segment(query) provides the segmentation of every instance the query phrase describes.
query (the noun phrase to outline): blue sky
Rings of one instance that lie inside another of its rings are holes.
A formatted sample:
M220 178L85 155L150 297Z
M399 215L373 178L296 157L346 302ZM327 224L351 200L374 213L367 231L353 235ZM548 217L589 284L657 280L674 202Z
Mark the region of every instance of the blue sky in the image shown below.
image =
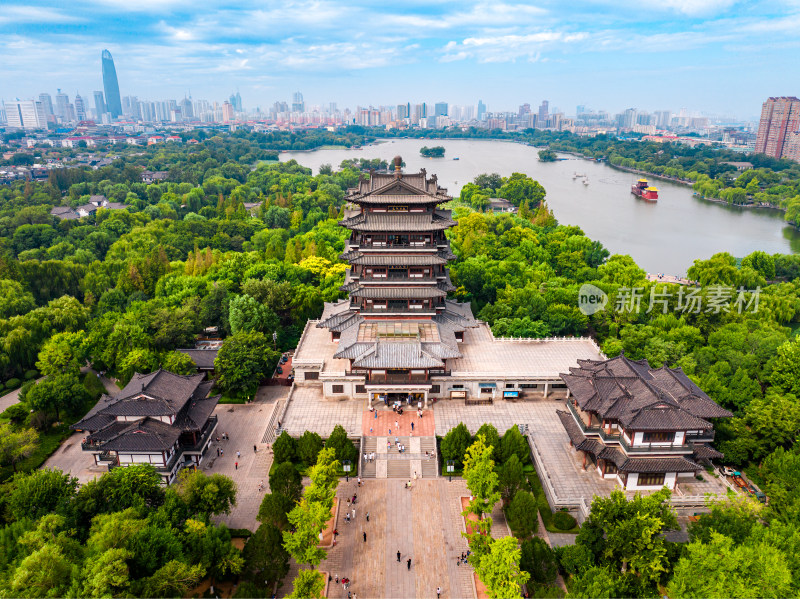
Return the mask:
M522 103L538 104L543 98L570 115L578 104L614 112L632 106L646 110L679 109L745 118L758 116L763 99L772 95L800 95L800 0L737 2L733 0L585 0L526 2L417 1L381 2L317 0L313 1L135 0L1 0L0 5L0 99L25 98L58 88L91 96L92 90L101 89L100 52L108 47L115 59L122 94L148 99L179 98L188 92L194 97L220 101L239 88L246 108L270 106L277 99L290 101L292 91L302 91L308 105L336 102L341 106L445 101L474 105L480 97L491 110L514 110Z

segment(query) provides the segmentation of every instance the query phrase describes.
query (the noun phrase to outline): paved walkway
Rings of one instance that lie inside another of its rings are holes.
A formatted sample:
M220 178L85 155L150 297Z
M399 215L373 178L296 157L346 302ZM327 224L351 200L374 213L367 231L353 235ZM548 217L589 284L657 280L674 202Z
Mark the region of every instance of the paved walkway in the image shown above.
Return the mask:
M404 410L403 414L399 415L392 410L386 409L379 409L372 412L366 409L362 415L361 436L431 436L435 435L434 414L431 410L423 410L423 417L419 419L417 410ZM413 422L414 428L410 428Z
M296 386L282 423L282 427L291 435L297 437L301 436L306 430L318 433L323 437L328 437L336 424L341 424L350 436L361 436L362 415L367 401L350 399L344 401L323 399L321 386Z

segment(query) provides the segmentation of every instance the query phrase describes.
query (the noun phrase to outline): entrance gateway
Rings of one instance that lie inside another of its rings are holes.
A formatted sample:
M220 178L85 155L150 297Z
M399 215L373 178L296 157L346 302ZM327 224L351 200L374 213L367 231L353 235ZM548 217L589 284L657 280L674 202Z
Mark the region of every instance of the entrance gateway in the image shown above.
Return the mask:
M389 386L376 389L369 388L368 405L369 408L378 407L382 404L390 407L399 402L404 409L417 409L420 405L426 409L428 406L428 394L431 387L412 387Z

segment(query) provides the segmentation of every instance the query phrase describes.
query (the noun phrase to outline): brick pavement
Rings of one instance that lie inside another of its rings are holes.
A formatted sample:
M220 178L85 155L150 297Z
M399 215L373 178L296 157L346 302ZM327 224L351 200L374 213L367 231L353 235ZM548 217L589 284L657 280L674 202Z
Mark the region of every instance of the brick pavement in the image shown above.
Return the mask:
M408 436L412 434L411 423L414 424L413 436L433 436L435 432L435 425L432 410L423 410L423 417L419 419L417 410L405 410L400 416L391 410L379 409L372 412L366 409L362 415L361 436L386 436L391 428L391 436ZM399 423L399 432L396 428L395 423Z
M350 436L361 436L362 416L366 402L362 400L324 400L322 393L322 388L317 386L295 386L291 401L288 407L281 425L291 435L297 437L307 430L317 433L324 437L329 436L336 424L341 424Z

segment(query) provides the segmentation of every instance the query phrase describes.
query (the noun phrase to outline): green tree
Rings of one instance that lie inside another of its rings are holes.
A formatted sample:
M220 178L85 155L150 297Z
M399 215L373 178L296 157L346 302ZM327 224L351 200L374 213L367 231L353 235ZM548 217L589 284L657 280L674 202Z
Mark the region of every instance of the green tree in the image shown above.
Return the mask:
M531 582L548 585L555 582L558 572L558 565L555 557L555 553L545 541L538 536L522 541L521 548L520 567L525 571L529 573Z
M297 441L284 430L275 441L272 446L274 458L274 463L279 464L285 462L293 462L297 456Z
M491 458L493 448L486 446L483 435L478 435L475 441L467 450L467 454L464 460L464 468L463 475L467 482L467 486L474 498L470 505L470 510L482 519L485 514L490 514L494 506L500 499L500 494L498 490L498 476L494 469L494 462Z
M345 460L349 460L355 464L358 462L358 451L352 441L348 438L346 430L342 426L337 424L330 435L325 444L325 448L333 448L335 459L341 462Z
M72 333L68 332L55 334L44 344L38 356L37 367L41 374L45 376L56 376L70 374L77 377L81 367L85 365L87 357L85 347L85 335L83 331Z
M521 552L514 537L504 537L499 539L492 540L489 546L489 551L481 557L475 566L475 571L486 587L491 597L502 598L518 598L520 594L520 587L530 579L530 574L520 569L520 562Z
M668 595L676 597L729 597L734 598L757 597L789 597L792 593L792 574L787 564L787 557L780 549L765 543L736 544L730 538L713 531L709 543L696 541L687 545L685 555L676 564L672 578L668 586Z
M11 424L0 422L0 465L11 465L15 473L17 470L17 464L31 455L39 447L39 437L35 430L28 428L14 429Z
M785 392L800 396L800 339L796 338L785 342L777 350L777 355L772 367L772 371L771 382Z
M212 515L229 514L232 508L236 506L236 497L237 489L236 484L230 477L220 474L206 475L202 470L184 469L179 474L178 492L192 514L201 516L206 523Z
M508 523L515 536L522 539L525 539L538 530L538 505L536 499L530 492L523 490L518 490L506 510L506 515L508 519Z
M77 575L77 566L68 560L55 545L48 544L24 558L9 577L8 588L10 592L9 596L26 597L65 597L72 582L73 576Z
M515 425L508 429L501 439L501 451L502 459L504 463L508 461L512 455L516 455L520 462L524 465L530 461L530 449L526 440L520 432L517 426Z
M279 323L276 315L267 307L248 295L234 296L230 301L229 312L229 320L231 329L234 334L241 332L255 332L269 333L276 331Z
M272 349L264 334L257 332L239 332L228 337L224 342L218 353L215 363L215 369L218 374L216 384L223 392L239 394L253 394L261 380L268 376L274 369L281 354Z
M476 432L475 437L482 435L487 446L492 447L492 459L496 462L501 462L501 454L500 437L496 428L490 423L484 423Z
M186 523L185 529L187 550L193 563L202 565L211 579L212 591L217 578L229 574L238 574L243 570L244 560L240 551L232 545L230 532L224 524L218 526L208 525L202 522L190 519Z
M291 599L322 599L323 593L325 586L325 580L322 574L318 571L312 570L301 569L293 581L293 588L291 594L287 596Z
M319 536L331 514L330 508L320 503L303 498L299 504L295 506L288 515L289 522L293 530L283 532L283 544L288 553L299 563L308 564L312 569L316 566L327 556L327 552L318 546L320 541Z
M189 355L178 351L172 351L164 354L162 358L161 367L170 372L181 375L189 375L197 372L197 366Z
M99 483L102 496L107 508L105 511L115 511L122 510L132 507L145 507L152 508L160 505L164 497L164 489L161 476L151 464L138 464L122 468L117 468L100 478Z
M323 447L323 442L321 437L317 433L306 430L297 442L297 454L300 461L309 466L313 466L316 462L318 453Z
M199 564L191 565L173 559L165 564L144 582L144 591L140 596L160 598L186 597L189 591L196 586L205 574L205 568Z
M294 465L288 462L284 462L275 465L271 470L269 476L269 485L271 493L283 495L292 502L298 501L302 495L303 490L302 477Z
M512 454L508 460L500 467L498 475L498 483L502 499L507 502L511 500L517 493L525 481L523 467L516 454Z
M73 411L87 402L90 398L88 392L76 374L72 373L50 377L40 381L27 391L26 401L33 409L45 412L53 411L57 421L60 417L62 410Z
M453 428L442 438L441 445L441 449L442 457L446 460L454 460L459 467L462 464L467 450L472 440L472 438L467 427L462 423L458 423L460 424Z
M68 514L70 502L74 498L78 484L78 479L58 470L44 469L33 471L27 474L17 473L12 480L7 505L13 518L17 520L25 518L35 520L44 515L53 513Z
M276 582L282 580L289 571L289 555L283 546L283 538L281 530L269 523L260 525L255 533L248 540L244 548L243 555L247 569L252 577L267 581L270 586Z
M573 578L571 587L568 596L571 599L585 598L610 599L626 596L619 578L612 573L608 568L602 567L592 567Z
M132 556L131 552L124 549L109 549L98 556L94 556L88 560L82 574L83 583L81 596L94 598L117 597L128 597L127 591L130 584L129 572L126 560Z
M288 524L288 514L294 506L294 502L289 498L283 495L275 493L267 493L264 497L260 506L257 518L259 522L272 525L282 530L286 528Z

